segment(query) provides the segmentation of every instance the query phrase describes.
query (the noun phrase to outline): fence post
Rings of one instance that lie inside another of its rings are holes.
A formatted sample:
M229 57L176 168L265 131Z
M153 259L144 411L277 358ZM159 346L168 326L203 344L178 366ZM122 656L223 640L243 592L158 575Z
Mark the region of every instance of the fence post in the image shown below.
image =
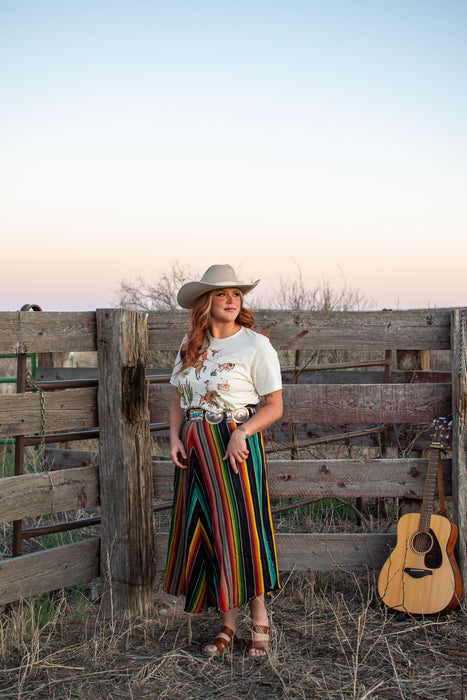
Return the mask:
M467 309L454 309L451 313L452 383L453 408L452 461L453 515L459 530L457 546L457 556L464 585L464 600L467 599L467 554L466 550L467 544L467 359L466 355L467 317Z
M148 357L148 337L147 314L124 309L98 309L96 313L99 379L98 400L100 438L100 484L102 521L101 528L101 575L104 581L104 610L106 614L127 610L136 615L145 615L151 612L153 603L154 559L153 522L153 484L150 441L150 428L146 376Z

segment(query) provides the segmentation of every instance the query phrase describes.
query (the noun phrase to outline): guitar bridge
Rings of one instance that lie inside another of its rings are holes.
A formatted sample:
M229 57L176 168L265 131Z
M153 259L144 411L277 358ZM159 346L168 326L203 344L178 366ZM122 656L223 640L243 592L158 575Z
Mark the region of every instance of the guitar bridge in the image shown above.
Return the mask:
M432 571L431 570L421 569L409 567L405 567L404 572L408 574L414 578L417 579L423 578L423 577L432 575Z

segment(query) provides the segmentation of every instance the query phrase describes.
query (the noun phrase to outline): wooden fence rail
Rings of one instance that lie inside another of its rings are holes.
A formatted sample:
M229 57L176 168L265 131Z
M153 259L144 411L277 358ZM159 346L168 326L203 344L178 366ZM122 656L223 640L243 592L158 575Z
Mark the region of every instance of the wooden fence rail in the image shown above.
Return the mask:
M451 411L451 384L399 384L355 385L309 385L297 384L283 387L284 412L281 421L285 423L296 423L305 422L325 424L378 423L430 423L434 417L448 415ZM169 384L151 385L149 392L149 405L151 422L165 421L173 390Z
M451 411L451 384L426 384L328 385L294 385L284 386L284 411L282 422L287 423L311 422L324 424L335 423L429 423L435 416L448 415ZM97 388L86 388L51 392L46 394L45 407L46 412L45 425L47 431L79 430L97 426ZM22 434L28 435L41 432L41 399L38 393L1 396L0 409L0 437ZM150 422L162 422L166 420L173 389L168 383L149 387Z
M270 494L273 499L288 498L311 498L322 499L337 496L341 497L422 498L428 463L428 459L342 459L270 460L268 467ZM100 506L99 469L96 463L88 466L49 471L3 478L0 499L0 524L13 520L91 508ZM173 467L170 461L152 459L152 480L155 499L164 501L173 497ZM446 496L452 496L451 477L451 459L446 459L443 463Z
M451 309L408 310L406 311L359 312L304 312L268 311L255 313L256 327L269 335L275 347L282 350L321 349L341 350L358 348L383 350L390 349L451 349ZM92 351L97 349L96 313L92 312L0 312L0 353L16 353L20 351L31 353ZM182 311L159 312L148 313L149 350L177 351L186 329L187 313Z
M367 349L385 350L412 349L416 350L423 349L433 350L450 348L451 309L408 310L407 311L355 312L310 312L266 311L255 312L255 327L268 335L276 349L285 350L326 350ZM186 330L187 320L187 313L182 311L176 312L152 312L148 314L149 350L177 350Z
M23 434L28 435L40 433L43 426L42 421L42 411L44 410L44 427L47 432L86 429L98 426L97 409L97 388L86 388L45 393L45 405L43 410L41 403L41 397L39 393L30 393L6 395L0 397L0 437Z
M0 353L98 351L98 369L87 371L87 376L99 375L99 386L45 392L42 401L39 392L0 396L0 437L99 429L99 454L50 449L47 471L5 478L0 481L0 523L91 508L101 508L100 535L69 545L0 561L0 604L100 576L104 583L104 605L146 614L152 607L154 560L163 566L168 534L157 532L153 542L152 498L164 500L172 498L173 465L167 460L150 458L149 422L165 422L172 389L168 384L148 384L145 379L149 351L176 351L186 329L186 312L155 312L148 314L116 309L81 313L0 313ZM399 424L425 425L440 415L453 414L454 428L452 459L443 460L446 494L453 499L454 517L459 526L458 558L465 581L467 572L466 549L467 511L465 309L409 310L405 311L315 313L257 312L257 328L268 333L277 350L377 350L381 351L412 350L450 350L452 371L450 383L445 372L394 372L393 381L384 383L382 370L339 370L339 376L320 373L320 382L284 384L284 414L281 424L312 424L342 431L352 425ZM427 467L427 458L385 459L270 459L269 464L270 489L272 498L384 497L421 499ZM394 533L277 534L280 569L349 570L365 566L380 567L394 541ZM54 368L55 378L75 376L70 370ZM51 369L42 375L50 380Z

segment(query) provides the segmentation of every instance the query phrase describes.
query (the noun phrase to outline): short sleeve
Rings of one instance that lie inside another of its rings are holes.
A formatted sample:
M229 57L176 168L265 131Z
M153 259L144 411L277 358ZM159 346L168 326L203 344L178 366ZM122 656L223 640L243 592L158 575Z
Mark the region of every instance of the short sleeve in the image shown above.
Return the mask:
M259 343L251 362L251 375L256 390L259 396L263 396L267 394L282 389L282 380L279 359L277 353L271 344L268 338L264 337L261 343Z
M170 384L178 388L179 384L179 377L178 373L181 365L181 349L186 339L186 335L179 348L171 375Z

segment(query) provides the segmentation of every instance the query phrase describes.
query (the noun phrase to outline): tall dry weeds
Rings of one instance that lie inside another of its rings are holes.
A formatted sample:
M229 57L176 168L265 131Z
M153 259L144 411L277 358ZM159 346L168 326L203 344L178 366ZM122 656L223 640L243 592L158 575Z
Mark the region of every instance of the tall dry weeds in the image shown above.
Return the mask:
M201 648L219 629L219 616L210 612L192 617L183 613L179 604L156 590L156 611L154 619L104 618L98 606L86 597L79 605L64 594L59 594L45 616L38 615L37 601L25 601L3 613L0 628L0 696L6 700L50 699L93 700L97 698L226 699L251 698L259 700L286 698L305 700L312 698L367 700L434 699L466 700L466 682L467 614L462 608L445 617L412 618L399 622L378 600L374 573L310 572L283 576L283 586L270 603L270 617L273 629L273 648L267 659L257 663L242 652L221 660L202 657ZM250 634L250 620L242 611L241 625L245 638Z

